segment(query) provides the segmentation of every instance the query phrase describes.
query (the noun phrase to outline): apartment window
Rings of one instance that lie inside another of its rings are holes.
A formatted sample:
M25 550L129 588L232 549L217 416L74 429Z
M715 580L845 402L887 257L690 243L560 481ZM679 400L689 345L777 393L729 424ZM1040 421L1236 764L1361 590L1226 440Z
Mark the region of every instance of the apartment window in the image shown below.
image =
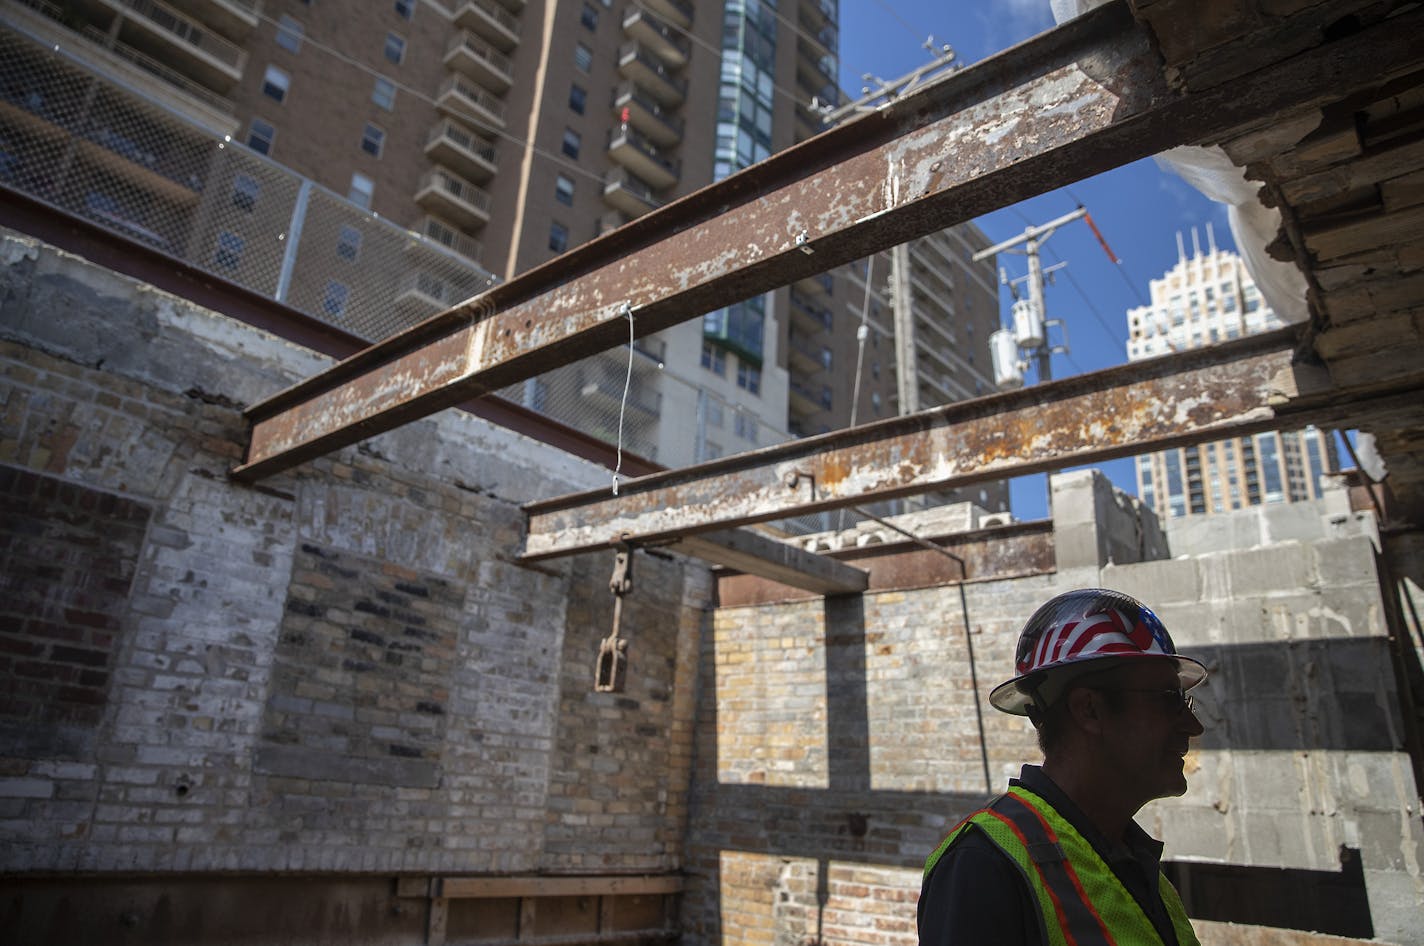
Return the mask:
M274 66L269 65L265 71L262 89L263 93L277 102L283 102L289 90L290 78L286 72Z
M737 382L739 387L746 389L750 394L759 394L761 374L760 368L740 361L738 367Z
M581 148L581 136L576 132L571 129L566 129L563 135L562 148L563 154L572 158L577 159Z
M386 110L392 110L396 93L395 84L389 79L382 77L377 77L374 84L372 99L373 103Z
M723 350L704 341L701 351L701 366L719 376L725 376L726 355Z
M384 55L387 60L396 64L402 63L406 47L406 40L399 34L393 32L387 34L384 45Z
M353 262L357 259L362 240L361 233L352 226L341 226L336 249L337 256L349 262Z
M385 132L379 127L371 123L365 123L361 141L361 150L378 158L382 155Z
M568 206L572 206L574 193L574 183L572 179L561 174L556 177L555 197L558 202Z
M247 175L239 174L234 177L233 184L232 204L239 209L249 212L253 210L260 191L260 187L256 179Z
M753 444L757 444L758 430L757 420L752 416L737 410L734 416L735 431L737 436Z
M332 316L339 316L343 314L347 301L349 292L348 287L341 283L333 280L328 282L323 297L322 308L325 313Z
M551 223L548 245L549 249L557 253L562 253L567 249L569 233L567 227L557 222Z
M583 26L590 30L596 30L598 22L598 10L589 3L584 2L581 15L581 22Z
M574 61L576 66L581 72L588 73L591 68L593 55L591 49L582 43L578 43L575 50Z
M578 114L584 114L586 107L586 99L587 93L584 88L575 83L571 85L569 97L569 106L571 110Z
M296 54L300 52L304 34L304 28L301 22L289 15L284 14L280 18L277 29L276 40L278 46Z
M353 173L348 195L348 199L364 209L370 209L372 204L374 189L374 182L369 178L359 173Z
M240 236L228 231L223 231L218 236L217 245L214 256L214 263L218 266L230 270L235 270L240 262L245 242Z
M247 143L252 150L265 155L270 153L275 137L276 130L274 126L260 119L254 118L250 125Z
M415 0L395 0L394 7L396 13L403 19L408 21L412 20L415 7Z

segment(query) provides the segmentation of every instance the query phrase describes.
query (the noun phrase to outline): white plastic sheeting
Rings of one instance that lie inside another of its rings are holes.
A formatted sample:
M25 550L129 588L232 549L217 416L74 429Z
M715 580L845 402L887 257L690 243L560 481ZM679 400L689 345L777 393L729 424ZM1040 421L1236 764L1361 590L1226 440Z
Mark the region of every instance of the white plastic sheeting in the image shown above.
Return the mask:
M1304 322L1308 317L1305 276L1292 264L1273 259L1266 252L1266 246L1276 238L1281 226L1279 210L1264 206L1257 197L1258 185L1247 181L1244 169L1236 166L1220 147L1183 146L1156 156L1159 165L1176 173L1208 198L1227 205L1229 226L1238 251L1265 301L1280 318L1290 323ZM1107 0L1048 0L1056 23L1061 23L1101 4Z

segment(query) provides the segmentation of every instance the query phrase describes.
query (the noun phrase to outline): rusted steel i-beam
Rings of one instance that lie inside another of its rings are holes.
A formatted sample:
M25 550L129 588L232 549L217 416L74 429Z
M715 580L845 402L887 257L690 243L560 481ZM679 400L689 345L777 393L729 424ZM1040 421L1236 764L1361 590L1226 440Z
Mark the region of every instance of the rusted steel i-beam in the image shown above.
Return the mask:
M724 305L1179 144L1210 139L1310 99L1336 95L1352 81L1381 75L1410 59L1421 17L1413 13L1325 44L1207 91L1187 93L1168 88L1146 29L1135 22L1124 0L1118 0L734 175L485 293L248 410L253 431L246 461L232 474L251 481L447 407L623 343L632 329L640 337Z
M529 527L524 559L537 560L605 548L620 540L636 543L839 508L858 503L953 488L1275 428L1284 422L1278 408L1289 406L1289 423L1300 426L1341 411L1322 369L1293 362L1300 330L1291 328L1222 345L1120 367L779 445L689 468L650 475L621 485L616 498L604 489L526 505Z

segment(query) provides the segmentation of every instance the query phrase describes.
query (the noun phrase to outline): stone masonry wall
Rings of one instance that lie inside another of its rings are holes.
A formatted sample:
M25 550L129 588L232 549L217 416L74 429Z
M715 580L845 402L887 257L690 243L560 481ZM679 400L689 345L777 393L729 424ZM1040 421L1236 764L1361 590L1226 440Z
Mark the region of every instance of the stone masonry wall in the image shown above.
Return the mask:
M323 367L317 356L26 239L0 239L0 589L0 870L20 879L43 871L201 875L209 872L496 873L664 871L681 863L700 611L710 591L706 570L670 556L649 560L622 627L632 644L629 692L617 696L590 693L597 640L609 631L608 558L526 567L513 561L523 540L521 502L606 480L587 464L466 415L446 412L248 488L226 480L247 433L240 409ZM385 921L402 911L363 903L355 913Z

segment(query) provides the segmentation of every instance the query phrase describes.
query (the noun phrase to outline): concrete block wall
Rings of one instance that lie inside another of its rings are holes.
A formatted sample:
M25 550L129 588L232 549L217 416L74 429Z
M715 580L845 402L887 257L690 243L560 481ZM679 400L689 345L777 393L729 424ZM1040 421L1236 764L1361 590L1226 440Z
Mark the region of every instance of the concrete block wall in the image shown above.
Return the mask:
M312 354L12 233L0 239L0 588L0 868L15 879L51 872L193 877L233 871L340 874L646 872L676 869L682 857L699 634L710 585L706 569L669 556L648 560L622 626L632 645L628 693L591 694L596 641L610 630L609 557L526 567L513 561L522 541L521 501L607 482L602 470L464 414L447 412L248 488L225 479L246 438L240 409L323 367Z
M688 862L687 934L694 943L715 944L721 936L768 946L799 941L910 946L922 861L952 824L1002 788L1021 763L1041 758L1027 722L991 710L988 690L1009 677L1016 632L1032 609L1058 592L1095 583L1137 594L1159 611L1182 649L1201 656L1212 670L1201 712L1209 731L1188 757L1191 787L1186 798L1149 804L1139 819L1167 843L1167 857L1252 867L1340 871L1341 845L1360 849L1372 918L1379 942L1422 943L1419 793L1400 739L1400 720L1368 519L1340 523L1327 507L1302 512L1314 525L1291 524L1293 535L1313 529L1312 537L1171 559L1160 529L1145 510L1111 491L1099 473L1088 471L1053 477L1057 572L1004 580L945 586L832 599L718 609L703 648L703 685ZM1237 942L1232 927L1208 924L1205 942ZM873 876L878 883L838 883L838 878Z

